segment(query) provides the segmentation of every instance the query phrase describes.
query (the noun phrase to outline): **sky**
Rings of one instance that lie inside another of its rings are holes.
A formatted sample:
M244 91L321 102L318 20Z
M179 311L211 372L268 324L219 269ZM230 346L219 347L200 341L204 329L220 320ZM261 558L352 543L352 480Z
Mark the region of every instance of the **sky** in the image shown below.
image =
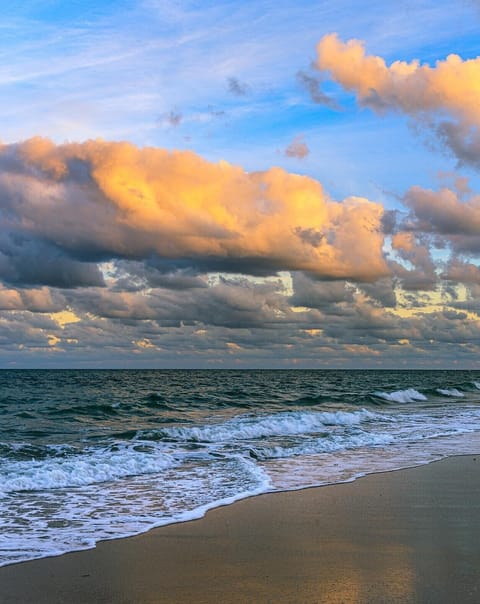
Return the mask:
M480 2L474 0L332 1L267 0L22 0L0 8L0 368L58 367L85 368L480 368Z

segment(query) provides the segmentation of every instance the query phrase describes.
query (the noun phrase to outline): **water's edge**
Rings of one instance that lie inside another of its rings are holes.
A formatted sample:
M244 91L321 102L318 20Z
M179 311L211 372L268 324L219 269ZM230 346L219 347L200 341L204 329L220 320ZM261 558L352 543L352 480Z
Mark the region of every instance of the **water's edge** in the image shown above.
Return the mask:
M436 459L421 461L408 465L381 470L369 471L359 473L353 477L335 482L332 482L274 490L265 490L255 493L241 494L237 496L202 506L193 512L185 513L189 518L169 520L162 522L143 531L129 534L114 536L108 539L101 539L90 546L75 549L65 552L53 553L24 560L0 564L0 569L7 566L31 564L42 560L61 557L95 549L101 544L108 544L109 542L140 537L154 531L160 530L165 527L200 521L209 513L221 508L233 506L238 502L259 497L318 489L333 487L344 484L350 484L371 476L396 473L442 462L452 458L473 458L480 455L480 442L478 452L462 453L446 455Z

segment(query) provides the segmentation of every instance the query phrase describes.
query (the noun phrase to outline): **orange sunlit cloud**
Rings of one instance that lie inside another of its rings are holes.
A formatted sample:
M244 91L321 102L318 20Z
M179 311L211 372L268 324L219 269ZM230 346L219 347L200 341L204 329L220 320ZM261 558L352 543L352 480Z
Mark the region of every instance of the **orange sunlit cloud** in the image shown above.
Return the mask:
M435 68L415 60L411 62L397 61L388 66L382 57L366 54L363 42L359 40L341 41L336 34L330 34L323 37L317 46L318 56L317 65L319 69L328 71L335 80L347 89L355 91L360 101L370 103L379 109L383 106L400 109L408 113L412 113L436 110L444 110L472 125L480 125L480 57L464 61L457 55L451 54L444 60L436 61Z
M388 66L382 57L366 54L363 41L354 39L344 42L334 33L325 35L318 44L316 67L323 72L328 72L331 78L346 89L354 92L359 103L370 107L380 113L390 110L398 110L416 118L426 121L428 125L433 126L441 140L446 143L461 161L478 165L480 145L480 57L464 60L456 54L449 54L446 59L436 61L434 68L417 60L409 62L397 61ZM435 125L433 121L439 117L447 119Z
M270 273L279 270L303 270L318 276L364 280L374 280L388 273L382 249L384 239L381 226L383 206L363 198L348 198L339 203L329 198L318 181L277 168L252 173L223 161L212 164L191 151L170 151L158 148L139 148L132 144L95 141L57 145L46 139L35 138L17 145L5 145L0 151L0 162L3 167L0 186L13 216L10 227L30 236L45 239L75 258L98 250L105 257L145 258L152 254L169 259L216 259L228 267L229 263L261 262Z

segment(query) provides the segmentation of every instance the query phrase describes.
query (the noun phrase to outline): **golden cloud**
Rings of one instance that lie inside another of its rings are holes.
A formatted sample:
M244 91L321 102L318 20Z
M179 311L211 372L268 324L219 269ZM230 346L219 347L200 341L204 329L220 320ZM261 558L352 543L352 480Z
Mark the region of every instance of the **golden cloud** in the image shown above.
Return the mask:
M433 67L415 60L410 62L395 61L389 67L382 57L366 54L363 41L353 39L343 43L334 33L323 37L317 47L318 56L316 65L319 70L329 72L331 78L346 89L355 93L359 102L381 113L387 109L398 110L423 120L433 127L441 140L447 144L460 160L480 166L480 57L466 60L455 54L451 54L444 60L438 60ZM436 123L439 117L444 120Z
M35 138L16 145L5 145L0 148L0 189L8 209L8 223L11 229L42 241L78 260L119 257L142 260L153 255L163 259L196 259L206 263L214 260L224 270L241 265L248 273L249 267L264 266L266 273L281 270L301 270L323 277L374 280L389 273L383 255L382 206L366 199L353 197L337 202L331 200L318 181L273 167L267 171L250 173L224 161L212 163L189 151L169 151L157 148L140 148L128 143L105 142L100 140L59 145L42 138Z
M353 39L345 43L338 39L337 34L330 34L323 37L317 46L318 56L317 65L319 69L329 71L333 79L349 90L355 91L360 101L375 103L381 108L382 104L401 109L408 113L436 110L444 110L475 125L480 125L480 57L465 61L455 54L449 55L445 60L436 62L435 67L425 64L421 65L417 59L411 62L395 61L389 67L380 56L366 55L363 42Z

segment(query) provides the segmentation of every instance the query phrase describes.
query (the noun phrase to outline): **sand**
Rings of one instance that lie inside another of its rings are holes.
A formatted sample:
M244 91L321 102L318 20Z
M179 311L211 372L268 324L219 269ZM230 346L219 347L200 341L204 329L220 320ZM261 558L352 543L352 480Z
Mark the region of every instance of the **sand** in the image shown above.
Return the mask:
M161 528L137 537L100 543L96 549L0 568L0 602L21 604L170 603L329 603L402 603L463 604L480 602L480 455L453 458L417 468L368 476L352 483L256 497L211 512L201 520Z

